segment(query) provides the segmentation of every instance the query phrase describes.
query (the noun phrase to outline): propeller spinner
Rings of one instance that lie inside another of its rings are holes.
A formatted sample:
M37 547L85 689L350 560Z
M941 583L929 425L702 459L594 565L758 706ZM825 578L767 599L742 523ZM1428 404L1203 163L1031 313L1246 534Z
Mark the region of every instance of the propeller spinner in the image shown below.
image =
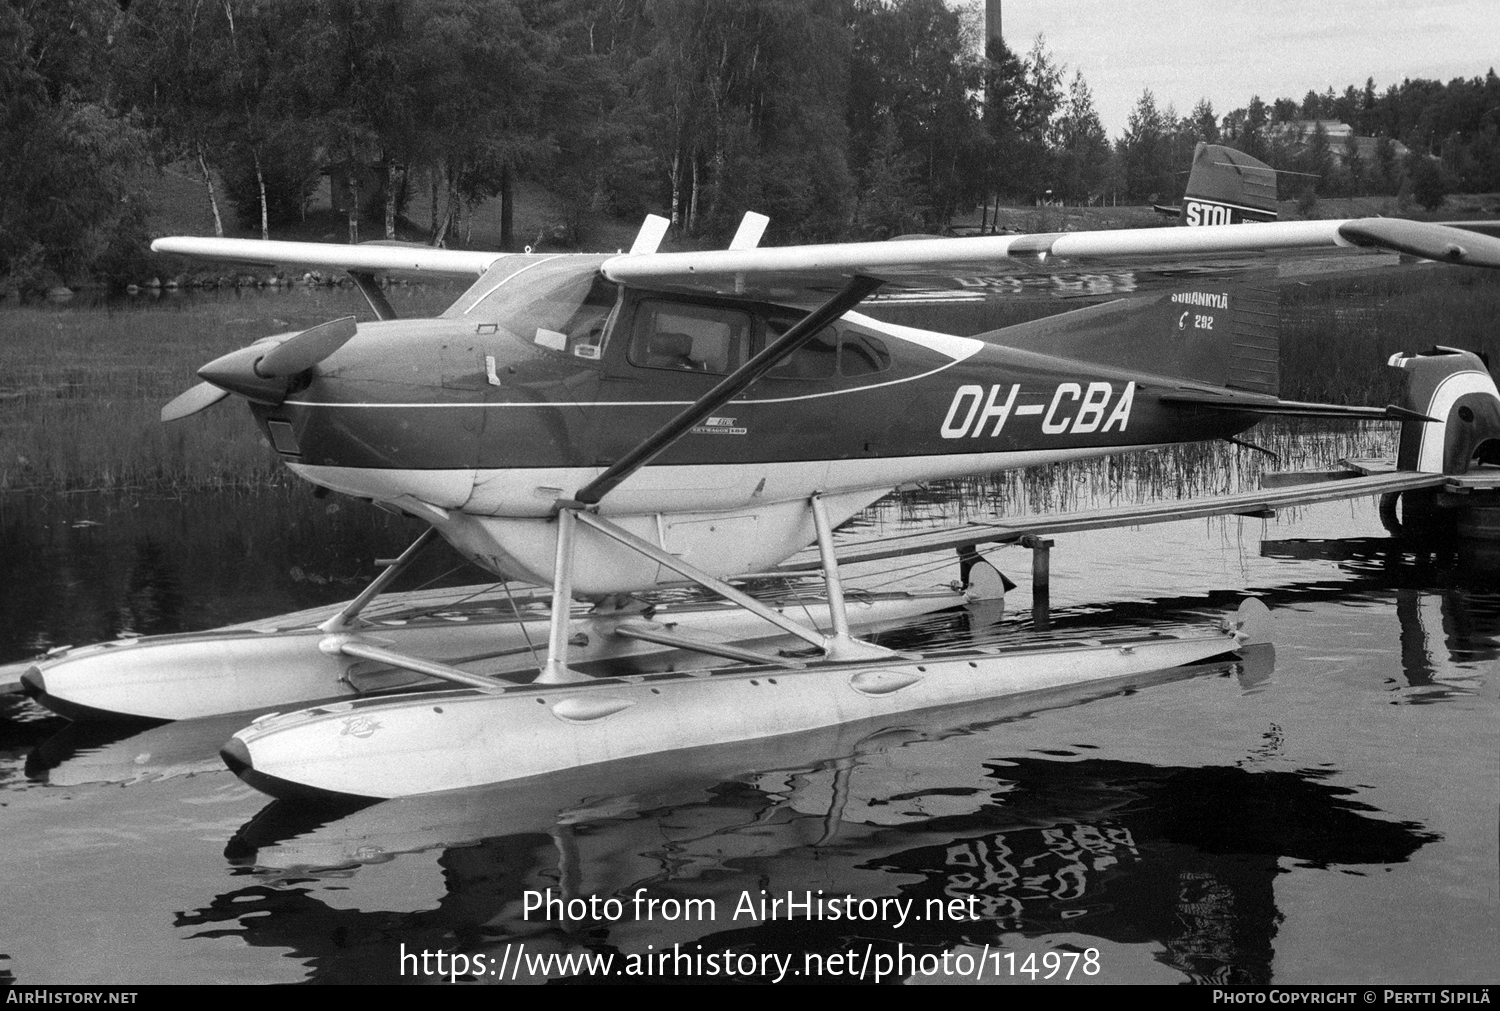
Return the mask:
M319 364L357 334L356 317L348 316L327 322L278 341L268 352L263 341L227 354L206 364L197 371L204 381L184 392L161 409L161 421L168 422L189 416L212 405L233 392L259 403L274 405L281 403L289 391L291 378Z

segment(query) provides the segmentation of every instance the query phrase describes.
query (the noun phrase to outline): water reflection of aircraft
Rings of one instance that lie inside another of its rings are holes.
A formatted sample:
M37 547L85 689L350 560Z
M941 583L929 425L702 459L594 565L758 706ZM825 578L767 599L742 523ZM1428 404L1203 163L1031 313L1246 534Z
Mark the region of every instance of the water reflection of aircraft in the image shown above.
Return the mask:
M900 484L1234 435L1266 415L1404 419L1413 441L1400 473L1281 490L1279 503L1435 486L1464 471L1500 436L1500 395L1477 357L1447 350L1400 359L1412 386L1406 407L1362 408L1289 402L1278 398L1275 310L1242 279L1281 257L1392 250L1461 264L1500 267L1500 241L1438 225L1381 218L756 249L765 220L752 215L726 251L656 253L666 223L651 219L628 256L521 256L377 245L356 247L188 238L158 240L157 250L224 260L340 267L355 275L381 321L357 326L351 317L263 340L202 367L203 382L166 407L164 418L185 417L234 393L244 399L287 466L311 483L420 517L470 560L502 577L552 585L544 659L533 683L510 686L490 676L485 656L423 655L400 648L401 632L359 617L400 563L300 644L309 666L341 677L349 697L329 706L257 720L226 745L225 758L246 780L274 794L388 796L462 787L660 750L764 736L1200 661L1237 645L1234 631L1007 652L989 648L905 658L850 634L832 528ZM876 289L949 282L977 273L1029 277L1128 266L1142 295L970 338L883 323L853 311ZM138 642L50 658L23 675L38 697L81 711L188 698L206 675L232 683L290 663L285 635L225 635L212 665L170 663L169 643ZM667 626L633 594L687 581L700 584L807 644L808 657L766 653ZM574 669L573 598L590 600L606 634L743 662L731 671L587 679ZM1269 508L1262 496L1162 505L935 533L905 545L875 545L857 557L1015 539L1032 533ZM826 580L827 628L808 628L729 583L780 564L811 541ZM396 320L373 277L378 270L479 278L438 320ZM450 690L397 699L361 698L350 672L357 663L450 683Z
M1395 611L1400 627L1400 658L1406 683L1398 688L1421 690L1407 696L1407 702L1430 702L1464 690L1455 683L1469 680L1469 675L1458 667L1500 659L1500 604L1494 595L1500 560L1490 543L1427 543L1399 537L1271 540L1261 543L1261 554L1269 558L1329 560L1395 596Z
M243 716L233 715L170 723L146 729L127 723L77 722L70 724L32 750L25 759L26 777L56 786L70 786L91 783L116 783L128 785L222 770L217 753L225 738L243 726Z
M238 833L227 854L264 883L245 884L178 921L310 959L316 980L395 976L394 942L493 956L524 942L532 953L684 951L797 953L838 954L856 937L879 951L939 952L994 942L1004 934L1077 934L1129 944L1154 943L1160 960L1190 980L1227 983L1267 983L1279 916L1272 882L1292 862L1320 864L1400 863L1431 837L1412 825L1375 818L1320 774L1233 767L1162 767L1092 758L1086 752L1003 758L1001 736L980 724L960 726L932 718L864 733L850 726L671 761L666 755L616 765L596 782L577 770L538 782L387 801L335 819L276 802ZM763 919L754 902L788 893L910 901L923 911L971 896L977 918L877 918L856 923L804 914ZM318 896L320 879L358 894L356 878L394 860L433 861L422 896L408 913L393 910L386 899L325 904ZM527 908L526 892L630 901L642 893L664 909L698 900L699 917L572 915ZM990 704L982 717L1004 721L1006 704Z

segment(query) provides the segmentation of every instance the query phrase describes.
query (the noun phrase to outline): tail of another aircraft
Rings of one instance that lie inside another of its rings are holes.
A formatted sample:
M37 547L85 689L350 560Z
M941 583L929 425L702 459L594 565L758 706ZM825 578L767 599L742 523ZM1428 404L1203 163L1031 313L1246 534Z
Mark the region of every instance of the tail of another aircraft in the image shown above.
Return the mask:
M1273 221L1277 219L1277 184L1275 171L1258 160L1233 148L1200 142L1196 147L1182 208L1154 205L1159 213L1179 217L1181 225L1194 226Z
M1402 423L1397 462L1399 469L1453 475L1464 474L1477 462L1500 464L1500 393L1483 359L1473 353L1436 346L1426 353L1393 356L1388 363L1406 372L1405 408L1435 421L1406 420Z

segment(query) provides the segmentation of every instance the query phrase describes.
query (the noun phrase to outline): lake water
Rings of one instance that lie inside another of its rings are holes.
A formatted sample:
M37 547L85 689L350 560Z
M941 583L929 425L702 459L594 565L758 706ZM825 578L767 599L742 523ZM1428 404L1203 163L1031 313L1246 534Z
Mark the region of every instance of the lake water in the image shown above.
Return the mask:
M1277 616L1275 654L1165 674L1118 693L1005 702L639 762L499 788L329 813L274 804L224 771L215 752L237 726L209 720L138 731L73 728L18 697L0 697L0 982L79 983L420 981L421 953L460 953L486 982L598 977L545 956L612 955L609 982L749 978L943 982L982 965L986 982L1031 982L1027 969L1076 982L1493 983L1500 944L1500 585L1481 557L1405 553L1386 539L1371 501L1292 510L1272 520L1232 518L1058 537L1052 556L1052 627L1064 630L1168 626L1218 615L1252 592ZM0 663L56 645L225 624L348 597L417 531L408 521L296 488L164 498L128 494L0 497ZM860 535L994 513L1085 507L1140 497L1227 491L1254 480L1261 456L1220 448L1063 468L910 494L861 516ZM1019 583L1006 614L957 611L924 620L887 640L905 646L1029 634L1030 555L1014 547L993 557ZM1252 435L1301 467L1385 447L1376 431ZM914 587L956 578L956 563L939 557L885 578ZM438 552L408 581L475 579ZM815 903L763 920L762 899ZM534 911L527 898L582 901Z
M271 803L220 768L215 751L237 727L208 721L136 733L80 731L14 697L0 703L0 969L19 982L401 981L401 949L505 958L591 952L627 957L665 951L741 956L861 953L986 959L993 970L1095 949L1099 981L1493 981L1497 939L1497 643L1500 597L1490 579L1449 559L1401 555L1385 541L1372 507L1344 502L1269 521L1232 519L1060 537L1053 553L1056 628L1169 625L1231 607L1246 590L1262 596L1279 619L1275 656L1177 674L1120 694L963 708L878 729L845 729L446 798L392 802L336 818ZM49 644L218 624L350 595L374 554L390 554L410 531L369 511L282 491L166 500L96 497L4 502L5 661ZM899 922L896 905L866 920L750 919L735 908L766 896L814 896L973 903L978 920ZM525 895L622 900L619 917L539 919ZM958 492L876 512L870 523L898 526L984 502ZM1028 555L1008 548L995 556L1021 585L994 635L1025 636ZM957 612L918 623L903 645L968 636L995 617ZM665 919L665 909L712 898L715 919ZM953 578L952 564L935 558L935 572L906 574L908 585ZM655 919L631 912L635 895L661 900ZM935 961L886 968L921 982Z

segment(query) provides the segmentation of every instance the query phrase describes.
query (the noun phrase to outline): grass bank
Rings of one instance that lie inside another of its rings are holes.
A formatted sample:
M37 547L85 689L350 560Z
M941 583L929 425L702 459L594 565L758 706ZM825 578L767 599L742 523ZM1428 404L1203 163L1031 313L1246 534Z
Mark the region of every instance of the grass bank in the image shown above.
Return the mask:
M198 381L194 371L203 363L267 335L311 326L345 313L373 319L361 296L353 290L292 289L279 291L220 292L213 296L168 296L86 305L40 303L0 310L0 491L25 489L53 492L132 488L164 490L264 485L287 477L241 403L228 401L170 426L159 422L160 407ZM454 296L447 290L391 289L399 312L428 315Z
M173 426L159 423L160 406L196 381L192 367L272 331L266 321L241 319L227 303L219 312L125 312L24 307L0 313L0 488L57 491L134 487L184 488L258 484L274 479L277 466L244 411L213 410Z

